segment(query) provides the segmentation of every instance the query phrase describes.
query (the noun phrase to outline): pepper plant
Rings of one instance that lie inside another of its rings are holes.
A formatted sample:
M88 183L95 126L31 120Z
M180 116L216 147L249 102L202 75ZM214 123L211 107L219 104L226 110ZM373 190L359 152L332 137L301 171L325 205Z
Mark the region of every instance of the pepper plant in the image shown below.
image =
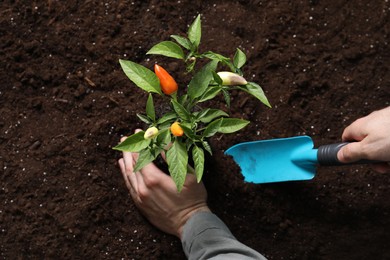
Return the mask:
M199 14L189 28L186 36L172 35L173 40L160 42L152 47L146 54L161 55L171 58L182 60L186 70L192 77L187 86L178 91L178 85L173 77L163 67L156 64L153 71L137 63L127 60L119 60L121 67L129 79L138 87L149 93L146 103L146 114L137 114L138 118L149 126L147 130L135 133L113 148L120 151L139 152L139 158L134 169L135 173L155 159L163 152L165 153L169 172L175 183L179 192L182 188L187 174L195 174L198 182L201 180L204 171L205 151L212 155L212 150L207 140L218 133L226 134L238 131L246 126L250 121L238 118L230 118L227 112L222 110L208 107L202 107L203 102L213 99L218 95L222 94L228 108L230 107L230 91L235 90L245 91L259 100L267 106L271 107L261 87L253 82L247 82L243 76L242 69L246 62L246 56L242 50L237 49L232 59L211 51L200 53L199 48L201 37L201 19ZM153 95L162 96L168 103L172 110L159 116L155 111ZM200 59L204 59L208 62L198 69L197 63ZM228 71L218 71L220 67L227 68Z

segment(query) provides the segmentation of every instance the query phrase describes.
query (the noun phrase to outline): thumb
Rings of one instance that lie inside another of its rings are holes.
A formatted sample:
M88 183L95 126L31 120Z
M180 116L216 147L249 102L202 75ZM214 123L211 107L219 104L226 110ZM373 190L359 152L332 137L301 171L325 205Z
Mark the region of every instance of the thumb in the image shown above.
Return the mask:
M342 147L338 152L337 157L340 162L344 163L348 163L356 161L363 159L364 155L362 151L362 144L359 142L352 142Z

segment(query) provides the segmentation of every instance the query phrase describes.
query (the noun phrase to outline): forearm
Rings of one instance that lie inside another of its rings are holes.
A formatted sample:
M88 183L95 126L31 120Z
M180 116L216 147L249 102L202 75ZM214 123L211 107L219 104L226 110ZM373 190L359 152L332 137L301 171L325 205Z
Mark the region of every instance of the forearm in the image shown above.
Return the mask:
M209 212L197 212L187 222L184 227L182 237L182 243L184 251L188 259L262 259L266 259L261 254L241 243L235 238L224 223L215 215Z

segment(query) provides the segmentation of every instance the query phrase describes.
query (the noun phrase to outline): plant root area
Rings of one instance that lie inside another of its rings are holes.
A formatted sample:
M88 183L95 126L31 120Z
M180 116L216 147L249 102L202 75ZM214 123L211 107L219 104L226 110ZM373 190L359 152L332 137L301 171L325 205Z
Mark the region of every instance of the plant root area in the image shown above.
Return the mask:
M260 252L269 259L390 259L390 175L376 173L368 165L354 165L338 167L318 167L314 180L266 184L246 183L238 166L223 152L234 144L246 141L306 135L313 137L315 146L339 142L344 128L358 118L389 105L390 97L389 0L236 1L199 0L161 1L90 0L82 1L22 1L6 0L0 2L0 170L0 259L186 259L179 240L156 229L140 214L129 195L117 164L121 154L111 149L124 136L146 127L135 115L145 111L147 94L130 82L121 69L118 60L127 59L151 68L156 61L173 74L183 91L189 81L182 61L145 54L154 44L166 40L173 34L184 35L197 14L202 14L202 31L201 52L210 50L231 57L238 47L246 53L249 62L243 69L244 77L262 86L272 106L268 108L246 93L231 91L231 109L225 106L223 96L206 104L227 111L230 116L250 120L251 124L237 134L217 135L209 139L214 155L207 158L204 178L210 207L229 227L238 240Z

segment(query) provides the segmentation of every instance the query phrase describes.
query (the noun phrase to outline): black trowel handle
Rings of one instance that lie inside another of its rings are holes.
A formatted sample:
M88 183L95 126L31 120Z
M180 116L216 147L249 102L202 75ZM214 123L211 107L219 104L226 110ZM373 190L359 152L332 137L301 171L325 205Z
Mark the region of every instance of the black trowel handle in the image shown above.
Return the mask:
M381 161L367 160L360 160L355 162L349 163L343 163L338 160L337 155L338 151L344 146L350 143L348 142L344 142L342 143L332 144L320 146L318 149L317 154L317 159L319 164L325 166L336 166L354 164L362 164L377 163Z

